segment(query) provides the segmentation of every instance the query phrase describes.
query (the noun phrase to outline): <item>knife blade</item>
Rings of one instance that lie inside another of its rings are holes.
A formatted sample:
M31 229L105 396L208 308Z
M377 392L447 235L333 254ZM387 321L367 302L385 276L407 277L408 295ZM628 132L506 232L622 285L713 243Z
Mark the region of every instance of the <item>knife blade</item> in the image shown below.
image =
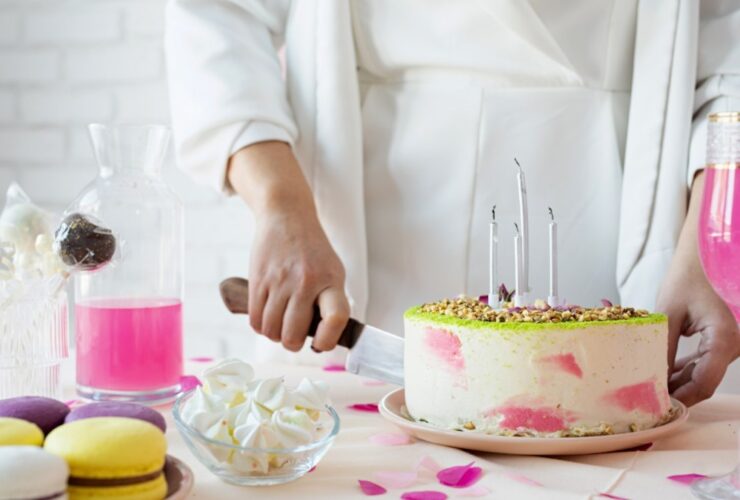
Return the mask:
M354 319L350 318L339 339L337 344L349 349L345 365L348 372L403 386L403 365L404 339L398 336L375 327L364 324ZM235 314L248 314L248 280L237 277L231 277L222 281L219 288L222 299L228 310ZM308 336L314 337L321 318L319 308L315 306L312 320L308 332Z

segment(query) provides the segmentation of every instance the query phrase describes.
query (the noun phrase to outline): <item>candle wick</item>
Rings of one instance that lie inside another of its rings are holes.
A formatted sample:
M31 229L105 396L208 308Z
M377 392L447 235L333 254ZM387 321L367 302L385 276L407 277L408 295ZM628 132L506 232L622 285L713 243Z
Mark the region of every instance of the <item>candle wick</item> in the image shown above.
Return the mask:
M496 205L493 205L492 210L492 221L495 222L496 218Z
M519 228L517 223L515 221L514 225L516 234L519 235Z
M519 171L523 170L522 169L522 168L516 157L514 157L514 161L517 166Z
M551 207L548 207L548 211L552 221L554 222L554 215L553 211Z

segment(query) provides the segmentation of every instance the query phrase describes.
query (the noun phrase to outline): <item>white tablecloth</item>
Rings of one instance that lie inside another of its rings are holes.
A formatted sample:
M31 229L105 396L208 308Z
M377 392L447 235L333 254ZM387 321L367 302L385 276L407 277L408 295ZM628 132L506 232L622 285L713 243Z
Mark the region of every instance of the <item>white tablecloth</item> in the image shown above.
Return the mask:
M332 448L313 472L292 483L278 486L254 488L237 487L221 482L193 457L178 434L170 413L164 409L168 422L169 453L189 464L196 477L191 498L222 500L256 497L265 499L326 498L366 498L358 487L358 479L377 481L374 473L388 471L413 471L422 457L430 456L443 467L466 464L472 461L483 469L484 475L477 484L488 490L487 498L513 499L580 499L599 498L600 492L631 499L693 499L688 487L670 480L666 476L691 473L717 475L730 471L738 462L738 436L740 429L740 395L719 395L691 409L689 421L673 435L654 443L648 451L632 451L563 458L528 457L473 453L418 441L405 445L391 447L374 444L369 438L380 433L400 432L378 414L353 411L346 406L356 403L376 403L394 387L387 385L380 386L345 372L326 371L319 367L266 364L255 366L258 377L284 376L289 384L296 384L303 376L326 381L331 386L331 398L341 417L341 430ZM401 489L390 489L382 498L399 498L406 491L431 490L442 491L452 498L461 497L461 490L442 486L430 475L422 475L414 485ZM75 399L72 366L68 363L64 371L64 396L69 399ZM199 376L207 363L188 362L186 372ZM529 479L542 485L528 484Z

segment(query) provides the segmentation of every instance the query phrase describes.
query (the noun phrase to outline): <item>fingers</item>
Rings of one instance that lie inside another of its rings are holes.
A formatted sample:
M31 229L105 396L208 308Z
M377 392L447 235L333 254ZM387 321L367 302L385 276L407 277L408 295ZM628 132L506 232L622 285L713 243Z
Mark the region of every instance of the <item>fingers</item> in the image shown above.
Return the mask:
M251 280L249 284L248 308L250 325L255 332L262 333L262 325L263 315L268 293L266 288L262 286L258 280Z
M261 333L273 341L278 342L281 340L281 336L283 320L288 302L289 296L279 290L271 290L269 294L265 305L262 320L262 328Z
M297 352L302 348L313 316L313 297L305 294L294 294L289 300L283 321L281 338L283 346L290 351Z
M686 318L685 311L679 312L667 311L668 317L668 376L670 377L674 370L674 365L679 339L680 339Z
M318 304L321 314L321 320L318 326L312 346L316 351L327 351L333 349L347 324L350 310L348 302L343 290L337 287L330 287L320 293L318 299Z
M679 379L685 371L690 370L690 379L682 384L674 384L678 386L673 393L673 396L681 401L688 406L693 405L710 397L719 385L723 378L730 360L726 358L726 353L718 350L709 350L702 355L695 364L689 365L679 374Z
M703 354L699 351L695 351L695 352L691 354L681 358L674 363L673 370L673 376L678 372L682 371L687 365L692 364Z
M696 366L697 365L693 362L686 364L680 368L677 368L676 370L669 380L668 384L669 392L674 393L679 387L683 386L692 380L693 372Z

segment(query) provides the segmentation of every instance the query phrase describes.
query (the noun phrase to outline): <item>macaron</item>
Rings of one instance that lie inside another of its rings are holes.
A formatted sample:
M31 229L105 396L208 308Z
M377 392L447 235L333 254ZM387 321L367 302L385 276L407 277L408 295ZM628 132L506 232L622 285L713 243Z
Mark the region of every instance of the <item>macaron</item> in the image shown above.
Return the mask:
M66 493L69 470L65 461L60 457L47 452L40 448L33 446L2 446L0 450L0 500L34 500L38 499L51 500L62 500L68 498Z
M122 417L138 419L148 422L159 428L162 432L166 432L166 423L164 418L160 413L153 409L136 403L120 402L100 402L87 404L74 409L66 416L65 421L67 423L83 419L98 417Z
M67 405L54 399L36 396L24 396L0 400L0 417L10 417L22 419L36 424L42 431L45 435L55 428L63 423L65 418L70 411Z
M160 500L166 497L167 485L163 472L166 450L166 441L163 433L155 425L136 419L117 417L95 417L75 421L58 427L47 436L44 447L49 452L64 458L70 467L70 474L68 490L71 499L96 498L138 500Z
M42 446L44 439L44 435L40 428L35 424L24 420L7 417L0 417L0 446L19 445Z

